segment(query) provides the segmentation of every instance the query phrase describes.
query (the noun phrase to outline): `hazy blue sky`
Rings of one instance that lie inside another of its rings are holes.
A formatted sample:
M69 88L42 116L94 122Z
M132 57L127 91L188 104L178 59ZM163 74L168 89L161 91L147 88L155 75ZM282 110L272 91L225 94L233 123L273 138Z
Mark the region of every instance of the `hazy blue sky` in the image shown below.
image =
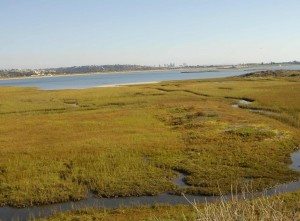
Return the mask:
M295 0L0 0L0 68L41 68L48 67L101 64L143 64L155 65L173 62L177 64L218 64L300 60L300 0Z

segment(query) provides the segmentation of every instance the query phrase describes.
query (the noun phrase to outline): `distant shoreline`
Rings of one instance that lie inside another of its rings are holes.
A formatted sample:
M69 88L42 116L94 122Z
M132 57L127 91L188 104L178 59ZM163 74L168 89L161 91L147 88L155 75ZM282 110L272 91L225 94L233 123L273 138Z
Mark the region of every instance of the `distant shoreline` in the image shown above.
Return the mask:
M84 72L79 73L57 74L41 76L30 76L12 77L6 78L0 77L0 81L4 80L8 80L27 79L34 79L45 78L71 76L76 76L95 75L99 75L118 74L124 74L142 72L156 72L175 71L181 71L181 73L192 73L211 72L216 72L220 71L217 69L232 69L223 67L222 68L218 67L206 67L204 68L180 68L164 69L160 70L154 69L146 70L142 70L122 71L118 71L98 72L94 72L82 73ZM241 69L239 68L234 68L237 69Z
M265 64L267 65L250 66L246 67L240 66L223 66L201 67L192 67L182 68L184 67L177 68L173 68L159 69L161 70L156 69L142 70L114 71L98 72L89 72L71 73L67 73L65 74L61 73L49 75L33 76L7 77L9 78L7 78L0 76L0 81L8 80L29 79L39 79L43 78L60 77L78 76L93 75L98 75L119 74L125 74L141 72L155 72L176 71L181 71L181 73L192 73L213 72L219 72L220 69L244 69L258 67L267 67L278 66L278 64ZM282 64L282 66L292 66L297 65L299 64ZM254 69L253 68L253 72L258 70Z
M76 73L70 74L72 73L64 74L54 74L51 76L48 75L44 76L30 76L20 77L6 78L0 77L0 81L3 80L8 80L27 79L32 79L45 78L70 76L77 76L94 75L98 75L117 74L125 74L129 73L146 72L156 72L173 71L192 70L192 68L181 68L175 69L174 67L174 69L156 70L158 69L148 70L142 70L124 71L119 71L103 72L99 72L81 73Z
M98 74L96 75L119 74L135 73L140 72L156 72L175 71L188 72L192 71L203 72L207 72L218 71L218 69L231 69L231 67L221 66L222 67L217 66L213 67L203 67L185 68L179 67L181 68L163 69L160 70L156 69L143 70L117 71L97 72L93 72L83 73L85 72L78 73L58 74L54 74L50 76L49 75L41 76L30 76L12 77L4 78L0 76L0 81L3 80L11 80L24 79L47 78L56 77L71 76L75 76L94 75ZM241 69L239 68L234 68L237 69Z

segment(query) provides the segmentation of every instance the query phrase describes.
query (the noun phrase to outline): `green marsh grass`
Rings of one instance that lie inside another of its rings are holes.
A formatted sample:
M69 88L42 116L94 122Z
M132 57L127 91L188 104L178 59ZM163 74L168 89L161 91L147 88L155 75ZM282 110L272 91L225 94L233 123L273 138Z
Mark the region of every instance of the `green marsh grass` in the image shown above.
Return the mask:
M251 180L255 191L298 179L299 175L287 167L291 163L290 155L300 141L299 122L300 98L299 100L300 82L295 79L284 78L267 80L263 79L228 78L219 79L167 82L149 85L126 86L118 88L96 88L80 90L42 91L34 88L0 87L0 204L21 207L83 199L91 191L99 197L109 197L154 195L166 192L177 194L186 193L190 194L217 195L220 188L223 193L230 193L230 186ZM276 111L283 116L279 119L230 107L233 100L225 97L247 98L255 100L251 105ZM172 180L179 174L175 171L181 171L187 174L185 181L190 187L183 190L178 189Z

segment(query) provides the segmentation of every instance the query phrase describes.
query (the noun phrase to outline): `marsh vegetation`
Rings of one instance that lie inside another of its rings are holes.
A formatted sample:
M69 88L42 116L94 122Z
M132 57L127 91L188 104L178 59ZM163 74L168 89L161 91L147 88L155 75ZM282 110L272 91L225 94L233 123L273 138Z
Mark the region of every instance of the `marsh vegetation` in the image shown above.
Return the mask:
M240 77L220 79L180 81L145 85L128 86L115 88L96 88L81 90L41 91L34 88L0 87L0 206L22 207L84 199L90 190L99 197L118 197L155 195L166 192L174 194L216 195L230 193L232 185L239 191L246 182L251 182L253 190L260 190L299 179L299 174L287 167L291 163L290 156L300 142L299 120L300 114L300 82L299 71L289 75ZM179 176L178 170L186 175L184 181L189 187L179 189L172 181ZM231 108L236 99L247 99L253 101L249 104L240 104L240 108ZM277 113L273 116L247 111L243 109L264 110Z

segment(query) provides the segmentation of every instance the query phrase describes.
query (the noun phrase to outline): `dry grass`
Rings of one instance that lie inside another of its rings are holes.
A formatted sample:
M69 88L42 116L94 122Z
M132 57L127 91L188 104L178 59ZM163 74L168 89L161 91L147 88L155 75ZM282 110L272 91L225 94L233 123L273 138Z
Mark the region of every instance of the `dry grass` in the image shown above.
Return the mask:
M218 220L235 221L239 220L248 221L252 221L261 220L268 221L276 221L297 220L300 218L298 212L297 214L292 210L287 208L283 200L279 197L273 198L272 199L263 196L255 200L241 200L235 197L233 197L230 201L226 201L222 198L220 203L214 203L205 205L203 209L198 209L196 205L193 207L197 209L197 221L220 221Z

